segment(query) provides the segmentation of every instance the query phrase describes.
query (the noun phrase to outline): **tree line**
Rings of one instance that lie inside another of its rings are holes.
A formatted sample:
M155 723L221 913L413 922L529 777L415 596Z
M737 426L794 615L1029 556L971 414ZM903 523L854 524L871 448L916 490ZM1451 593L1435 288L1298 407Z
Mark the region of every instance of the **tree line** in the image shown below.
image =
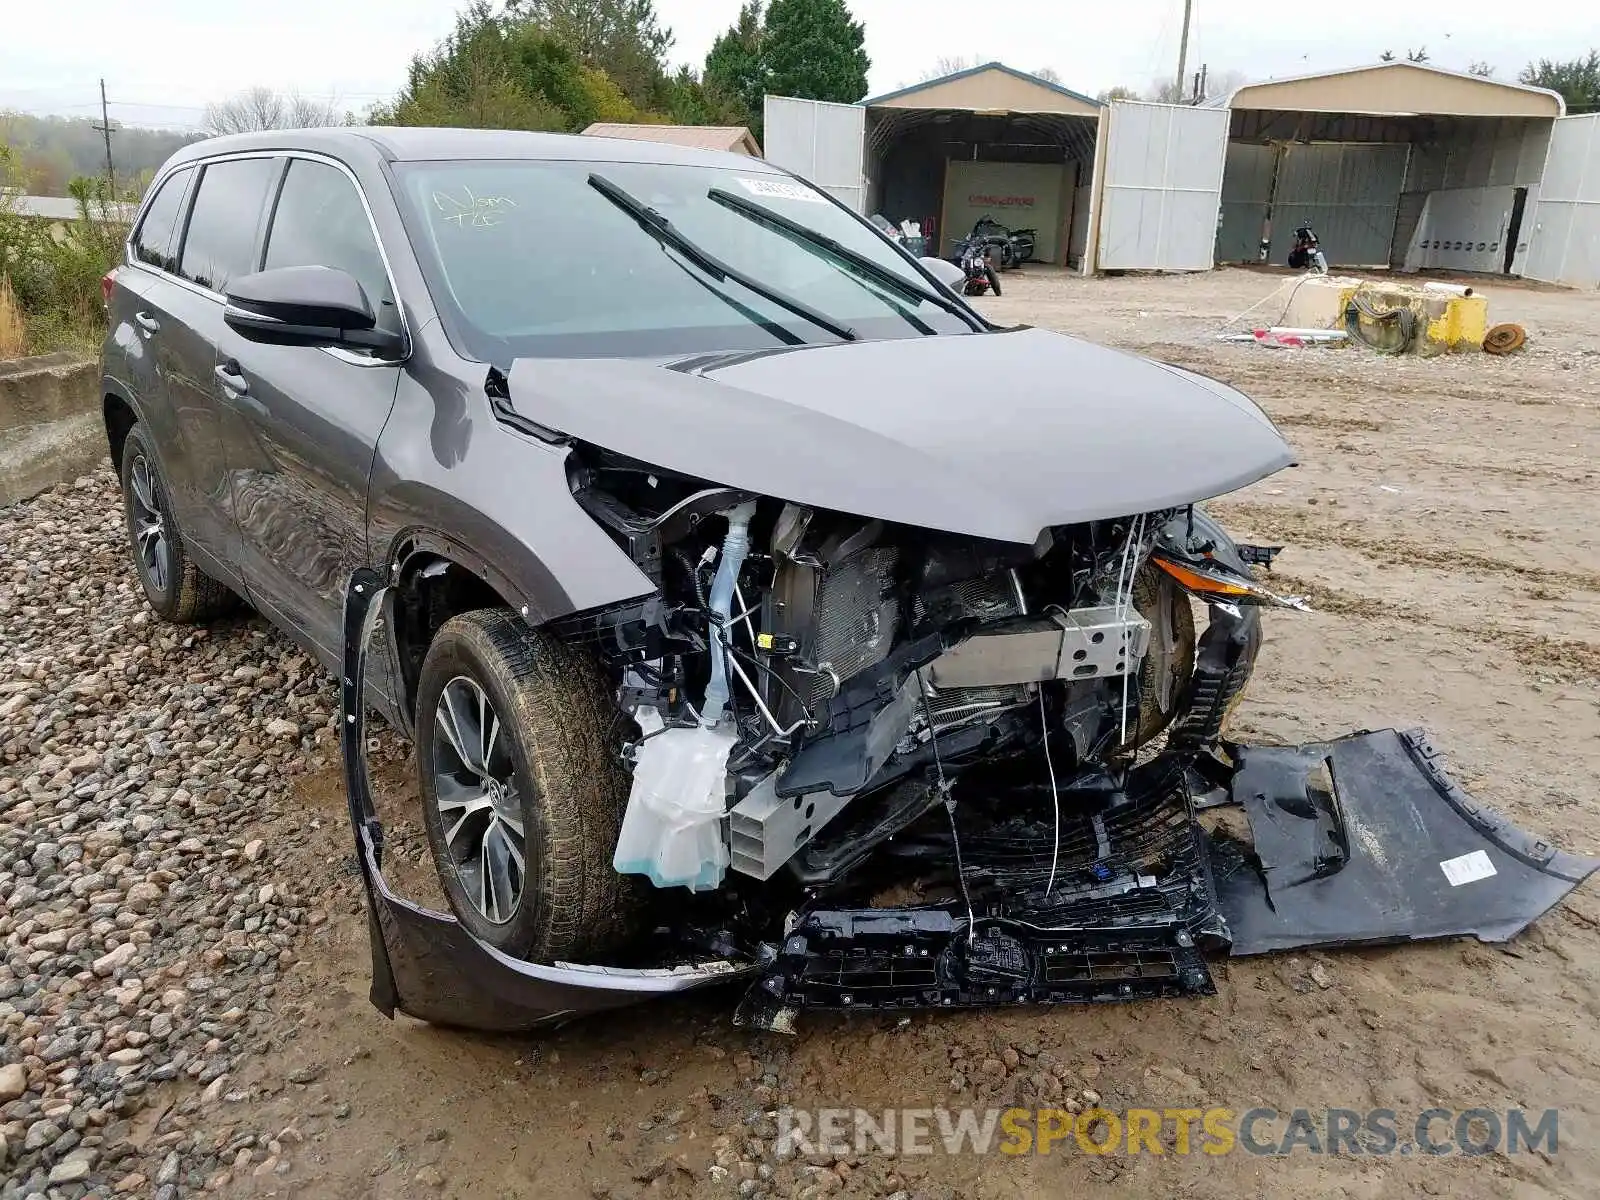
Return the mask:
M760 138L763 98L767 91L851 103L864 97L869 60L864 49L864 29L841 0L747 0L733 25L717 39L700 69L668 64L674 35L659 20L652 0L511 0L498 12L485 0L476 0L459 14L450 36L412 60L405 84L392 101L375 106L367 118L376 124L445 125L575 132L595 122L745 125Z
M68 196L70 183L77 177L104 178L106 171L105 142L93 119L0 112L0 146L10 149L11 183L37 195ZM181 146L197 138L199 134L119 126L112 135L119 191L129 186L139 188L167 158Z

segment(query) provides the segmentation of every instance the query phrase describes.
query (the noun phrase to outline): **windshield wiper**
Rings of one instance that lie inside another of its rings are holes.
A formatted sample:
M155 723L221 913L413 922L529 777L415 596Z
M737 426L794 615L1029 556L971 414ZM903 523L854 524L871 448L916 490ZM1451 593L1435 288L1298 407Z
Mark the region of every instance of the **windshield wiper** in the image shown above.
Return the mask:
M829 254L885 287L911 299L933 303L980 331L986 328L983 320L953 298L923 287L851 249L834 239L755 202L720 188L711 188L707 197L745 217L816 250Z
M645 232L662 244L673 248L720 282L731 280L772 303L846 341L856 341L859 336L854 329L827 316L804 302L758 281L715 257L676 229L667 218L612 181L598 174L590 173L588 183L617 207L631 216Z

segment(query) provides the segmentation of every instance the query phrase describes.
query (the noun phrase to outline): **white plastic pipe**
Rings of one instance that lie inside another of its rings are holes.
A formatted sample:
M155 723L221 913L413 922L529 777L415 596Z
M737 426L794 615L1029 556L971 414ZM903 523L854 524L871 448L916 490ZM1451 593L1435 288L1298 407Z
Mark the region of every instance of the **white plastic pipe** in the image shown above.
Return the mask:
M710 606L719 627L711 630L711 671L702 708L702 723L705 728L712 728L719 724L725 714L730 686L724 640L732 637L731 621L733 601L737 579L749 550L749 525L756 512L757 501L750 501L728 511L729 527L724 539L720 560L709 597Z

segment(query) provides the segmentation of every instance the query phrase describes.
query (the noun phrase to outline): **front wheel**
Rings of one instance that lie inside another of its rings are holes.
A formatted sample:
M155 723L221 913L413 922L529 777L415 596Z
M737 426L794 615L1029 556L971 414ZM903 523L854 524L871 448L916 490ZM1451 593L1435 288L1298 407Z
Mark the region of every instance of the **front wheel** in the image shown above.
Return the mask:
M610 865L630 787L619 753L615 705L603 673L592 656L540 631L531 630L506 610L492 609L464 613L446 622L434 637L422 666L417 699L417 759L426 830L444 891L457 918L476 936L510 956L540 962L603 955L629 935L635 886Z
M998 275L992 266L985 266L985 274L994 295L1001 296L1001 285Z

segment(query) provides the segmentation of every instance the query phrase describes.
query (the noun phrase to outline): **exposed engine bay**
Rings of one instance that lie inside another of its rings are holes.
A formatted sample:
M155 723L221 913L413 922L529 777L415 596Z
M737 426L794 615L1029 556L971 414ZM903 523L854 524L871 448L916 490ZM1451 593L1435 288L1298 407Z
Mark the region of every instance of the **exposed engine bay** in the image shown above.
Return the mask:
M360 681L385 579L361 571L347 593L343 732L352 818L373 911L374 1003L440 1023L508 1030L737 977L749 981L740 1021L783 1030L802 1007L859 1009L1074 1002L1214 992L1204 953L1377 943L1470 933L1491 941L1511 936L1581 882L1598 864L1558 852L1482 810L1444 774L1424 733L1365 733L1313 747L1244 747L1225 740L1223 723L1251 675L1266 607L1305 608L1256 578L1281 548L1236 545L1203 510L1190 506L1048 529L1029 547L848 516L707 484L580 443L568 460L573 495L657 587L651 595L560 619L559 634L600 656L616 689L618 746L633 780L611 867L637 879L647 915L637 937L596 963L524 962L480 941L449 916L400 900L381 877L382 837L366 776ZM1230 803L1244 807L1253 842L1202 825L1197 813Z
M782 871L812 890L844 885L874 851L935 803L953 801L956 782L973 766L1028 775L1028 785L1108 790L1139 749L1167 730L1190 695L1195 667L1195 620L1180 579L1218 571L1226 537L1200 513L1185 509L1049 530L1031 547L898 527L699 485L600 451L588 451L574 467L574 495L621 540L661 590L654 597L563 621L562 634L594 644L619 680L619 705L640 730L625 748L635 784L615 866L647 876L656 887L718 888L729 871L765 882ZM1241 568L1236 582L1252 601L1269 595ZM924 804L908 803L894 785L916 779ZM1229 696L1218 696L1208 734L1215 738ZM668 826L674 834L653 840L639 833ZM688 812L683 798L691 792L705 803Z

